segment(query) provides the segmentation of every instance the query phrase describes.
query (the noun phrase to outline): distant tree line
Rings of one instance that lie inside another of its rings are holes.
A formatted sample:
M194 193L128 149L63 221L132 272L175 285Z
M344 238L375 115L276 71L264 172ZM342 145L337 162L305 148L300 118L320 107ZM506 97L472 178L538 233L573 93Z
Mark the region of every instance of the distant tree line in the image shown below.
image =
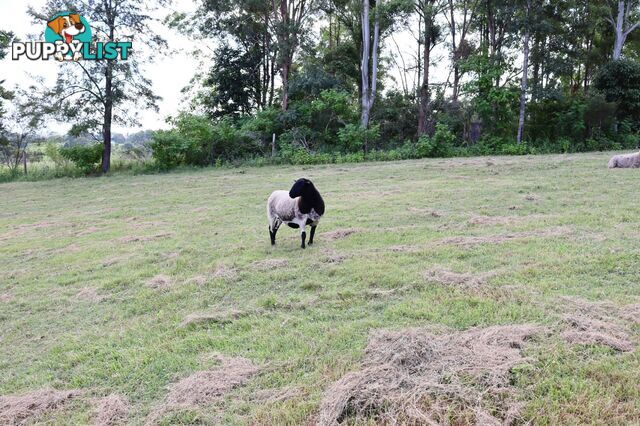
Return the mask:
M341 161L347 158L410 158L430 156L564 152L630 148L638 147L640 115L640 66L637 61L640 50L640 1L584 0L551 1L545 0L199 0L196 14L171 13L165 24L181 28L188 24L193 36L213 52L187 92L191 101L188 108L171 120L173 129L155 133L151 145L157 162L165 167L183 164L205 165L251 157L291 162ZM66 117L75 117L74 135L91 132L102 140L102 171L108 171L112 140L111 123L134 123L139 108L155 108L157 99L138 66L143 57L128 62L98 61L88 70L81 64L65 64L55 87L77 85L80 101L73 111L65 111ZM131 36L121 28L134 28L145 34L141 42L153 47L167 43L150 31L149 18L139 10L142 0L112 0L108 9L86 0L78 6L99 30L112 38ZM444 50L448 75L445 81L433 81L434 52ZM44 11L31 13L43 19L63 4L63 0L49 0Z
M640 117L640 67L636 61L639 50L640 3L636 1L574 0L559 2L536 0L282 0L272 1L203 0L195 17L175 13L169 21L173 26L195 21L201 41L215 40L213 63L201 79L190 110L174 121L175 130L158 133L154 145L164 158L175 152L174 163L211 164L217 160L242 155L306 157L314 155L394 150L404 156L441 156L461 154L515 154L535 152L568 152L637 147ZM432 81L433 51L439 44L448 51L448 79L436 84ZM406 56L395 37L402 31L413 35L415 55ZM387 87L390 75L400 75L399 87Z

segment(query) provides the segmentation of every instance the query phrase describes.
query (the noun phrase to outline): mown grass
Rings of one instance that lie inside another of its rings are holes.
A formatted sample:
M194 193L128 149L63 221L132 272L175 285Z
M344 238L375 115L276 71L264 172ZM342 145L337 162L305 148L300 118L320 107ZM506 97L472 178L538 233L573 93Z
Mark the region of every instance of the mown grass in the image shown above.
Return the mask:
M497 324L537 323L553 329L561 324L561 295L624 304L640 301L640 231L636 192L637 170L607 170L607 154L580 155L429 160L299 167L290 166L234 169L209 169L168 174L8 183L1 185L0 245L0 396L47 387L83 389L93 395L122 394L133 402L130 423L139 424L162 403L168 384L213 364L211 352L246 357L263 367L261 374L217 404L201 410L185 410L168 414L163 423L302 424L314 417L325 389L345 373L357 367L371 329L438 325L458 329ZM524 419L540 424L628 424L640 422L640 358L637 351L622 354L601 346L570 346L554 333L528 346L531 363L513 374L525 405ZM298 231L281 228L276 247L270 247L264 205L271 190L288 188L294 177L312 178L325 197L327 209L313 246L300 251ZM425 281L423 273L436 266L469 273L500 271L488 281L493 291L479 294ZM441 242L453 236L491 236L562 228L560 235L525 237L496 244L487 243L466 247ZM91 422L92 408L84 399L45 419L55 424ZM246 314L230 322L180 326L184 318L191 313L222 312L233 308ZM289 399L273 401L256 397L262 390L293 389ZM253 263L267 259L288 259L288 265L273 269L258 269ZM171 285L163 289L149 288L148 281L161 273L170 277ZM322 233L349 227L358 231L342 239L328 240ZM477 215L512 218L504 223L480 224L469 221ZM212 273L223 266L234 273L218 276ZM326 262L332 256L342 262ZM633 328L635 342L640 330Z

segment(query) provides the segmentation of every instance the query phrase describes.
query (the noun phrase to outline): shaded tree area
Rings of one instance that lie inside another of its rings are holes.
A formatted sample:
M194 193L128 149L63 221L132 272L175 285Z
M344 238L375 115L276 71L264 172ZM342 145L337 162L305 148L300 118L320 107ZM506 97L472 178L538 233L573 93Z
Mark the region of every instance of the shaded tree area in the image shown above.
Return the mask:
M611 0L397 0L198 0L195 14L173 12L164 23L177 28L189 25L190 36L200 41L201 68L185 93L191 102L173 121L174 129L154 134L154 155L169 165L188 164L207 165L250 157L302 162L373 158L411 158L429 156L544 153L636 148L640 135L640 106L639 102L640 2ZM96 61L89 64L65 63L56 87L78 87L74 110L55 109L74 119L73 134L92 133L104 144L102 171L108 170L112 123L135 123L135 115L126 111L154 108L157 100L135 59L125 62ZM102 7L103 1L83 4L97 30L114 39L123 23L146 34L143 41L150 46L164 45L164 41L149 31L148 18L135 7L142 0L112 0L103 5L119 5L115 15ZM47 12L60 5L63 0L48 0ZM6 43L9 35L1 33L0 42ZM43 11L32 15L43 18L48 14Z
M247 148L248 155L269 156L278 151L282 156L347 155L372 151L392 151L400 157L505 153L564 152L636 147L640 114L635 100L640 71L635 60L639 46L635 31L640 10L635 2L571 0L562 3L543 0L325 0L315 2L247 0L205 0L197 13L201 37L218 42L208 69L201 80L202 88L193 105L207 112L210 127L230 126L236 131L235 140ZM416 44L409 54L401 45L412 37ZM285 23L299 16L313 17L314 26L301 18L287 27ZM442 69L449 73L443 82ZM440 73L434 78L434 66Z

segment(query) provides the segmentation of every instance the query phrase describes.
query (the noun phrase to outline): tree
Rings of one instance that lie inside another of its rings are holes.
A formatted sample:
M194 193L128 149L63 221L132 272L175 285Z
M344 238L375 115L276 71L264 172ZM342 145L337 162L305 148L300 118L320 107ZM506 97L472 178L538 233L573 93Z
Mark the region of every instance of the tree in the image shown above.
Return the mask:
M613 54L613 60L618 60L621 56L623 46L629 34L636 29L640 25L640 21L638 21L638 2L634 0L619 0L617 3L617 11L615 20L613 17L613 10L615 10L615 5L611 6L610 14L606 19L612 26L615 33L615 38ZM637 21L633 23L632 21Z
M627 120L633 123L635 128L637 128L638 117L640 117L640 63L638 62L626 59L619 59L603 66L599 71L594 82L597 89L603 93L607 102L615 102L617 105L617 116L619 121Z
M529 55L530 24L529 20L531 9L531 0L526 0L526 6L524 27L523 58L522 73L520 89L520 103L519 118L517 134L517 144L521 144L524 130L525 114L527 90L528 67Z
M6 127L0 131L0 158L13 174L22 162L24 169L24 173L27 174L27 149L29 144L36 139L43 123L44 117L41 106L41 100L30 95L35 91L35 87L31 87L28 92L24 90L19 90L15 91L12 104L12 108L8 116L9 119Z
M463 76L460 71L460 61L468 57L470 53L471 47L467 39L470 29L475 17L475 12L480 0L448 0L446 6L443 10L445 18L448 22L451 47L451 56L453 76L452 91L452 101L457 102L460 91L460 81ZM455 38L459 35L459 39Z
M368 130L371 109L375 101L378 69L378 56L380 28L380 21L377 7L374 6L374 17L373 44L371 47L370 16L370 9L371 5L369 0L362 0L362 33L361 80L362 91L361 106L361 127ZM365 138L363 149L366 154L367 151L367 143Z
M210 117L215 118L230 116L246 115L252 110L261 95L259 89L254 91L255 76L252 71L260 67L260 57L239 49L235 49L227 45L222 45L216 51L215 56L216 60L203 82L204 90L199 100Z
M420 0L416 3L415 7L421 19L419 21L423 23L421 42L423 47L423 52L422 56L423 60L423 68L422 80L419 93L419 107L418 130L418 137L425 134L432 135L434 130L434 126L431 115L430 96L429 81L430 71L431 52L438 40L440 30L435 21L436 16L440 13L445 4L439 0Z
M6 55L9 46L14 37L13 33L0 30L0 60L4 59ZM4 109L2 100L11 99L12 93L3 87L4 80L2 80L0 75L0 132L3 128L3 123Z
M272 0L275 19L275 25L278 43L279 61L279 65L282 82L282 91L281 106L283 111L288 110L289 100L289 82L294 55L300 44L301 38L307 30L307 19L311 13L315 12L314 0Z
M190 34L201 41L206 48L206 41L211 40L234 49L244 58L251 61L253 68L245 70L250 73L250 77L244 78L242 90L247 92L252 108L261 110L272 105L274 101L275 83L275 77L278 72L278 44L276 40L276 27L273 4L266 0L202 0L200 7L193 17L182 14L174 14L169 21L172 27L180 28L186 26L192 27L196 30Z
M157 109L156 102L160 99L152 91L151 81L143 76L139 66L142 61L151 61L150 57L144 58L145 50L154 55L166 48L166 43L160 36L155 34L149 25L152 19L146 12L153 6L166 4L168 0L79 0L70 5L66 0L49 0L42 11L29 10L34 18L45 21L61 10L67 10L80 14L89 20L95 39L106 42L133 41L133 54L126 60L95 60L62 63L55 86L51 91L51 99L58 99L58 103L49 110L61 120L75 122L70 133L76 135L88 132L95 134L97 139L101 139L104 146L101 167L101 172L106 173L110 170L112 133L112 124L117 123L125 125L137 124L137 113L142 109ZM64 97L57 96L61 93L69 93Z

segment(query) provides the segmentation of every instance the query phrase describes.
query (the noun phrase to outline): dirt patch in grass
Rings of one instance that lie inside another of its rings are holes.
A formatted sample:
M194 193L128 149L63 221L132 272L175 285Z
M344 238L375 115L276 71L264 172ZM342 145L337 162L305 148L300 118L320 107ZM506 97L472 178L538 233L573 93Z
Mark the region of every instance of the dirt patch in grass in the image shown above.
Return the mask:
M443 268L433 268L425 272L423 276L427 281L434 282L447 286L456 287L462 289L478 290L486 284L486 280L491 277L496 275L496 272L479 273L475 274L467 273L459 273Z
M146 236L136 236L130 235L118 238L117 242L125 244L127 243L140 242L146 242L151 241L157 239L169 237L173 235L172 233L164 232L165 233L160 233L152 235Z
M279 259L268 259L257 261L252 263L253 268L259 270L271 270L286 267L290 262L286 259Z
M181 327L186 327L194 325L217 324L228 324L249 314L248 312L234 309L224 309L217 312L201 313L188 314L180 324Z
M607 346L617 351L624 352L634 351L635 343L631 337L631 324L638 321L638 304L630 305L621 308L609 302L592 302L572 297L561 297L562 301L569 312L563 316L565 327L561 334L568 343L589 345L596 344Z
M321 234L322 238L331 241L342 239L347 237L353 234L360 232L362 230L355 228L345 228L343 229L339 229Z
M5 425L22 425L29 424L39 417L49 412L61 409L71 400L80 395L80 391L70 390L43 389L19 395L0 396L0 424Z
M553 228L530 231L516 232L490 236L460 236L444 238L440 240L440 244L450 244L459 246L465 248L470 248L484 244L500 244L508 242L526 239L535 237L539 238L564 236L571 233L571 229L568 227L555 227Z
M219 401L228 393L245 384L261 370L248 359L239 357L235 358L218 355L217 359L220 365L205 371L199 371L169 386L169 391L162 405L152 412L146 424L154 424L169 412L177 410L195 410Z
M149 287L153 289L162 290L168 289L172 286L173 282L172 278L167 275L163 274L159 274L149 279L146 283L147 287Z
M95 288L89 287L84 287L75 295L75 299L93 303L98 303L104 300L105 296L99 294Z
M126 398L116 394L112 394L105 397L98 399L95 404L95 413L93 423L97 426L109 426L126 424L131 407Z
M372 334L366 349L361 369L347 374L328 389L322 401L318 421L319 425L332 425L343 422L374 422L380 424L492 424L510 423L518 414L517 389L511 385L511 368L527 361L520 350L527 340L543 331L534 325L508 325L437 334L421 329L409 329L397 331L379 331Z

